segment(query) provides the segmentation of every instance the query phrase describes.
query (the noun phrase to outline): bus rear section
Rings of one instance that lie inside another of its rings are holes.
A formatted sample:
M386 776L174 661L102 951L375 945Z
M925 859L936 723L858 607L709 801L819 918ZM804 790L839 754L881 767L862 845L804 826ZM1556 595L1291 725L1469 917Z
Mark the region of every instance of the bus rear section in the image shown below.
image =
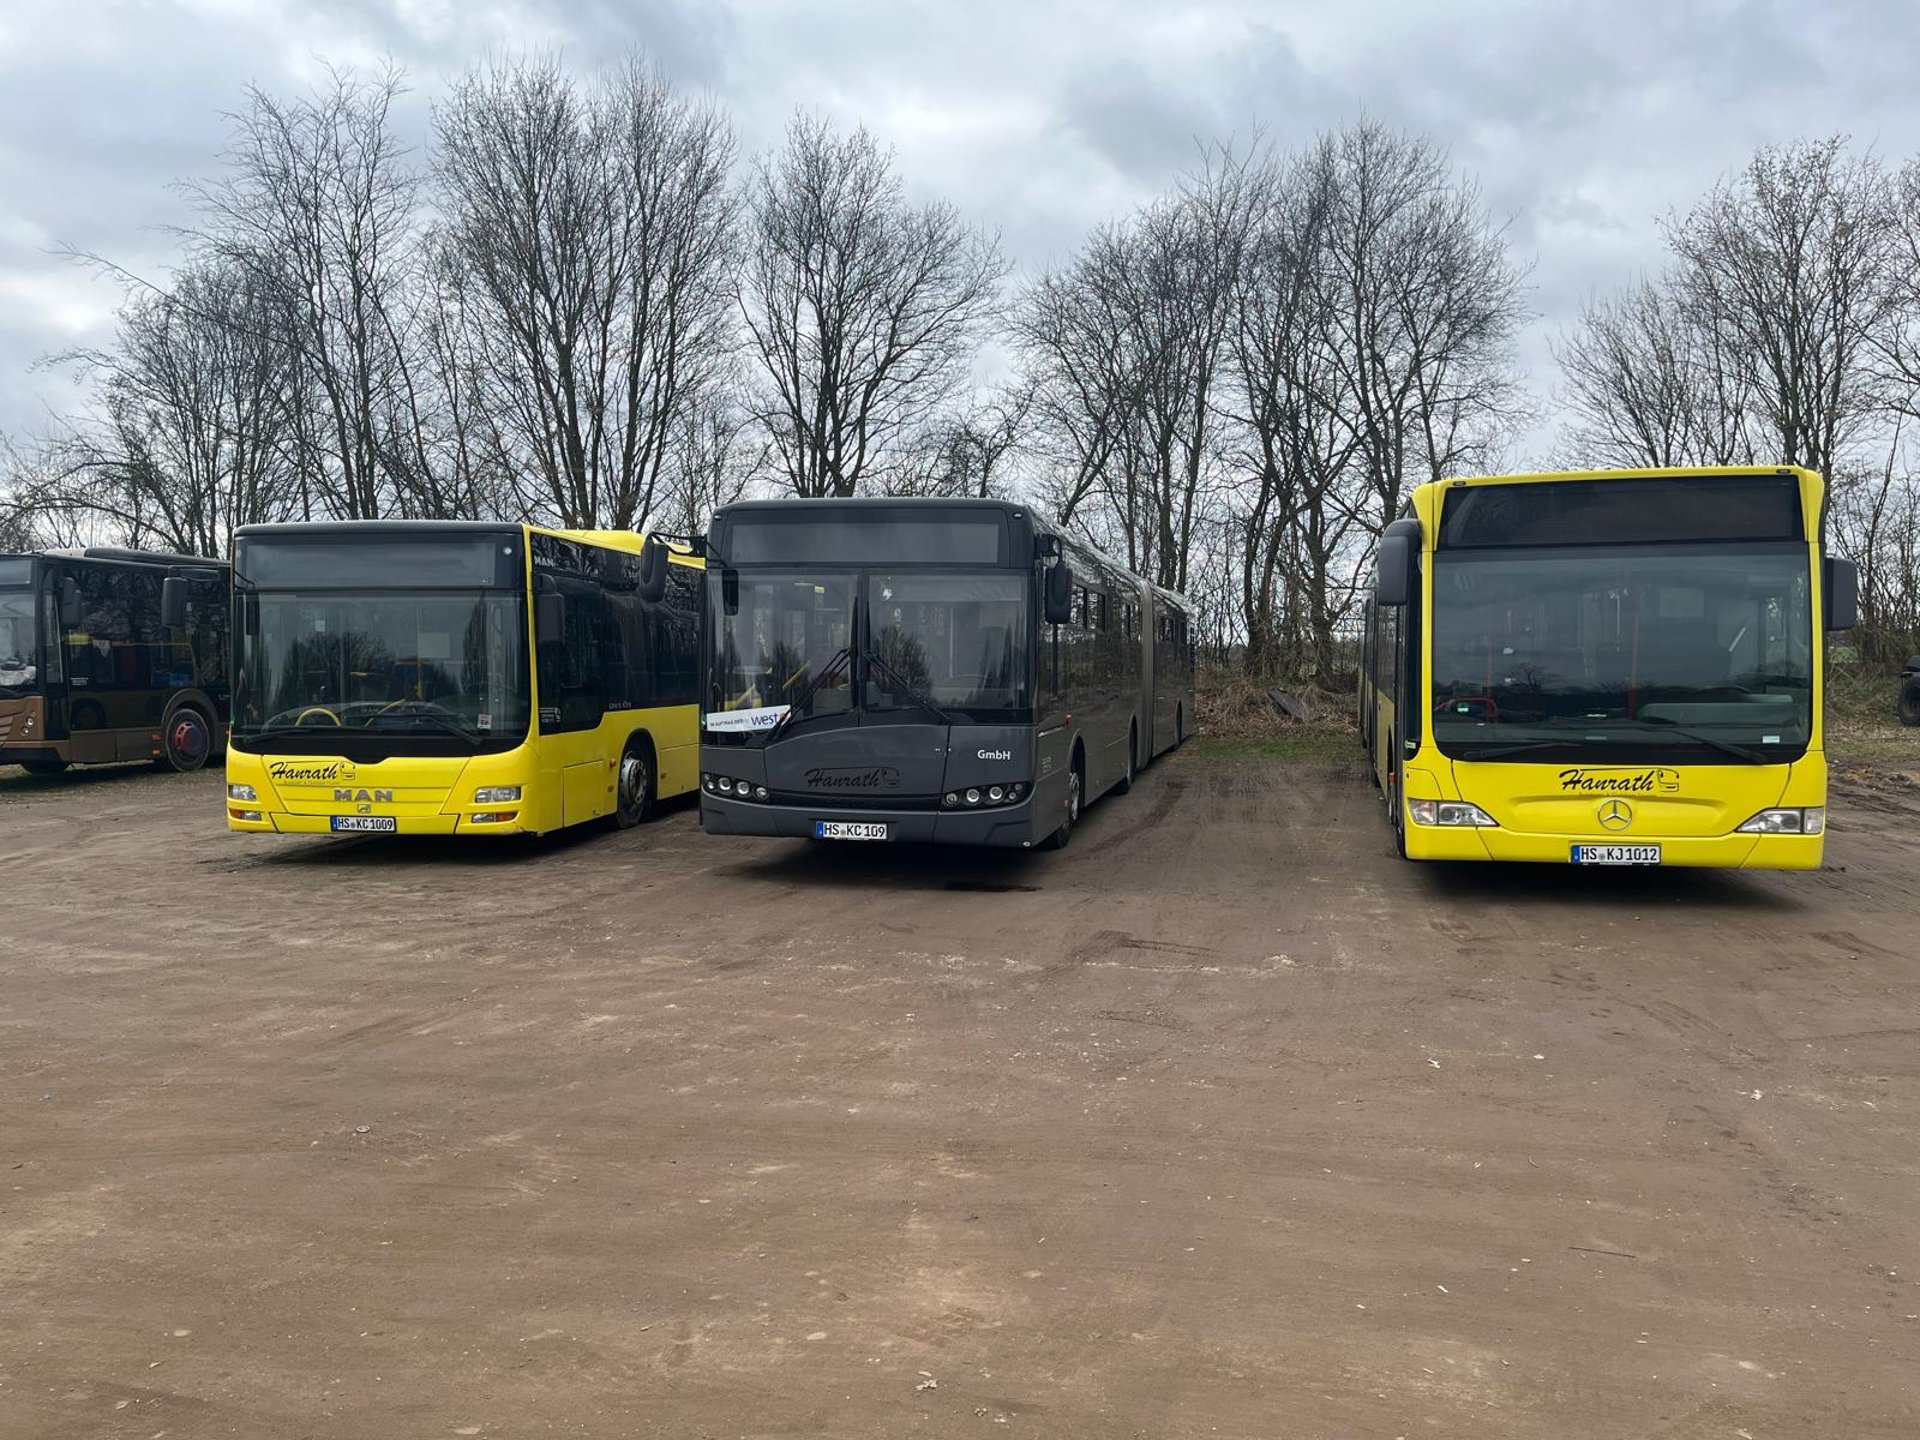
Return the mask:
M913 841L1022 848L1064 844L1095 797L1129 787L1153 743L1145 661L1149 611L1140 581L1057 535L1020 506L987 501L750 502L722 509L709 531L702 762L701 822L708 833L854 841ZM1170 694L1184 677L1177 666L1167 675Z
M253 833L523 836L604 819L625 826L644 820L658 800L692 791L697 783L696 685L700 561L624 532L572 532L460 522L342 522L317 525L245 527L239 534L234 595L237 692L227 775L229 828Z
M1811 472L1720 469L1505 477L1424 485L1383 541L1363 663L1362 724L1401 851L1412 859L1502 860L1595 866L1817 867L1822 861L1828 785L1823 740L1824 632L1852 624L1852 569L1821 554L1822 483Z

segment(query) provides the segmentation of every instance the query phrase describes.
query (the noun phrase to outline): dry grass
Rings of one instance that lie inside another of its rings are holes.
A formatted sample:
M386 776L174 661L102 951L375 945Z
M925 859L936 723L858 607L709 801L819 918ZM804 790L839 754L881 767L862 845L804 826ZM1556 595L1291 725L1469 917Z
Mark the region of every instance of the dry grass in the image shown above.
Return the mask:
M1201 666L1196 679L1197 733L1210 741L1239 743L1229 748L1272 752L1274 758L1357 758L1357 740L1352 721L1353 697L1306 690L1281 681L1257 680L1224 666ZM1307 703L1312 719L1299 722L1281 712L1268 697L1269 689L1284 689Z

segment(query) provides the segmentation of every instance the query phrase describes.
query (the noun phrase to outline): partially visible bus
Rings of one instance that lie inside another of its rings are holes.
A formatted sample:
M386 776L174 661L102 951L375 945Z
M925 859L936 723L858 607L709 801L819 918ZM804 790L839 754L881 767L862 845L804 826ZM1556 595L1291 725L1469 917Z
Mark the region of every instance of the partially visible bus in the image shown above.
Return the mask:
M227 769L229 827L246 833L532 835L603 818L623 828L646 819L657 801L698 787L697 683L701 568L692 547L621 531L571 532L518 524L378 521L244 526L238 533L233 573L234 709Z
M1593 472L1455 479L1421 485L1382 539L1362 661L1360 727L1401 853L1412 859L1511 860L1568 864L1816 868L1822 861L1828 788L1823 735L1824 634L1855 624L1857 577L1852 564L1823 555L1824 483L1808 470L1723 468Z
M708 833L1023 847L1065 845L1087 804L1105 793L1127 791L1139 769L1188 734L1194 703L1191 621L1186 603L1066 537L1025 506L995 500L858 500L746 501L717 511L708 535L701 815Z
M18 764L34 775L56 775L71 766L151 759L158 768L185 772L199 769L218 751L227 717L226 563L199 557L93 546L79 550L0 555L0 764ZM178 614L167 614L166 595L173 595Z

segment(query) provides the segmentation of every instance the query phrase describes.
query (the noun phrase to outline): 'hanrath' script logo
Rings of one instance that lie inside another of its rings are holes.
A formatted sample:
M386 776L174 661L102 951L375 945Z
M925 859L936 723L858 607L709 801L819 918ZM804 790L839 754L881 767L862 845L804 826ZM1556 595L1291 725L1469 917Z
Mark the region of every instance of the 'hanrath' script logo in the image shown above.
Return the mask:
M805 781L810 788L821 789L879 790L896 790L900 788L900 774L895 767L881 765L868 767L815 767L805 772Z
M1606 794L1641 794L1674 793L1681 788L1679 771L1663 767L1633 770L1623 769L1597 769L1586 767L1570 767L1559 772L1562 792Z
M356 772L355 767L344 761L332 761L324 763L303 763L276 759L268 765L268 773L274 781L313 782L346 782L354 779Z

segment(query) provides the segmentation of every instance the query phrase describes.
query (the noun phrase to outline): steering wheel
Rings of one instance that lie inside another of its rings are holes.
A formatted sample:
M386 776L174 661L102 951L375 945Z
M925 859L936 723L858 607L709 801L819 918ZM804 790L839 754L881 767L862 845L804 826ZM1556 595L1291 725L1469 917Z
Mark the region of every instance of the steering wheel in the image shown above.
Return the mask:
M308 707L300 712L293 722L294 726L307 725L309 716L318 715L324 716L336 727L343 727L343 721L337 713L325 707L316 705Z

